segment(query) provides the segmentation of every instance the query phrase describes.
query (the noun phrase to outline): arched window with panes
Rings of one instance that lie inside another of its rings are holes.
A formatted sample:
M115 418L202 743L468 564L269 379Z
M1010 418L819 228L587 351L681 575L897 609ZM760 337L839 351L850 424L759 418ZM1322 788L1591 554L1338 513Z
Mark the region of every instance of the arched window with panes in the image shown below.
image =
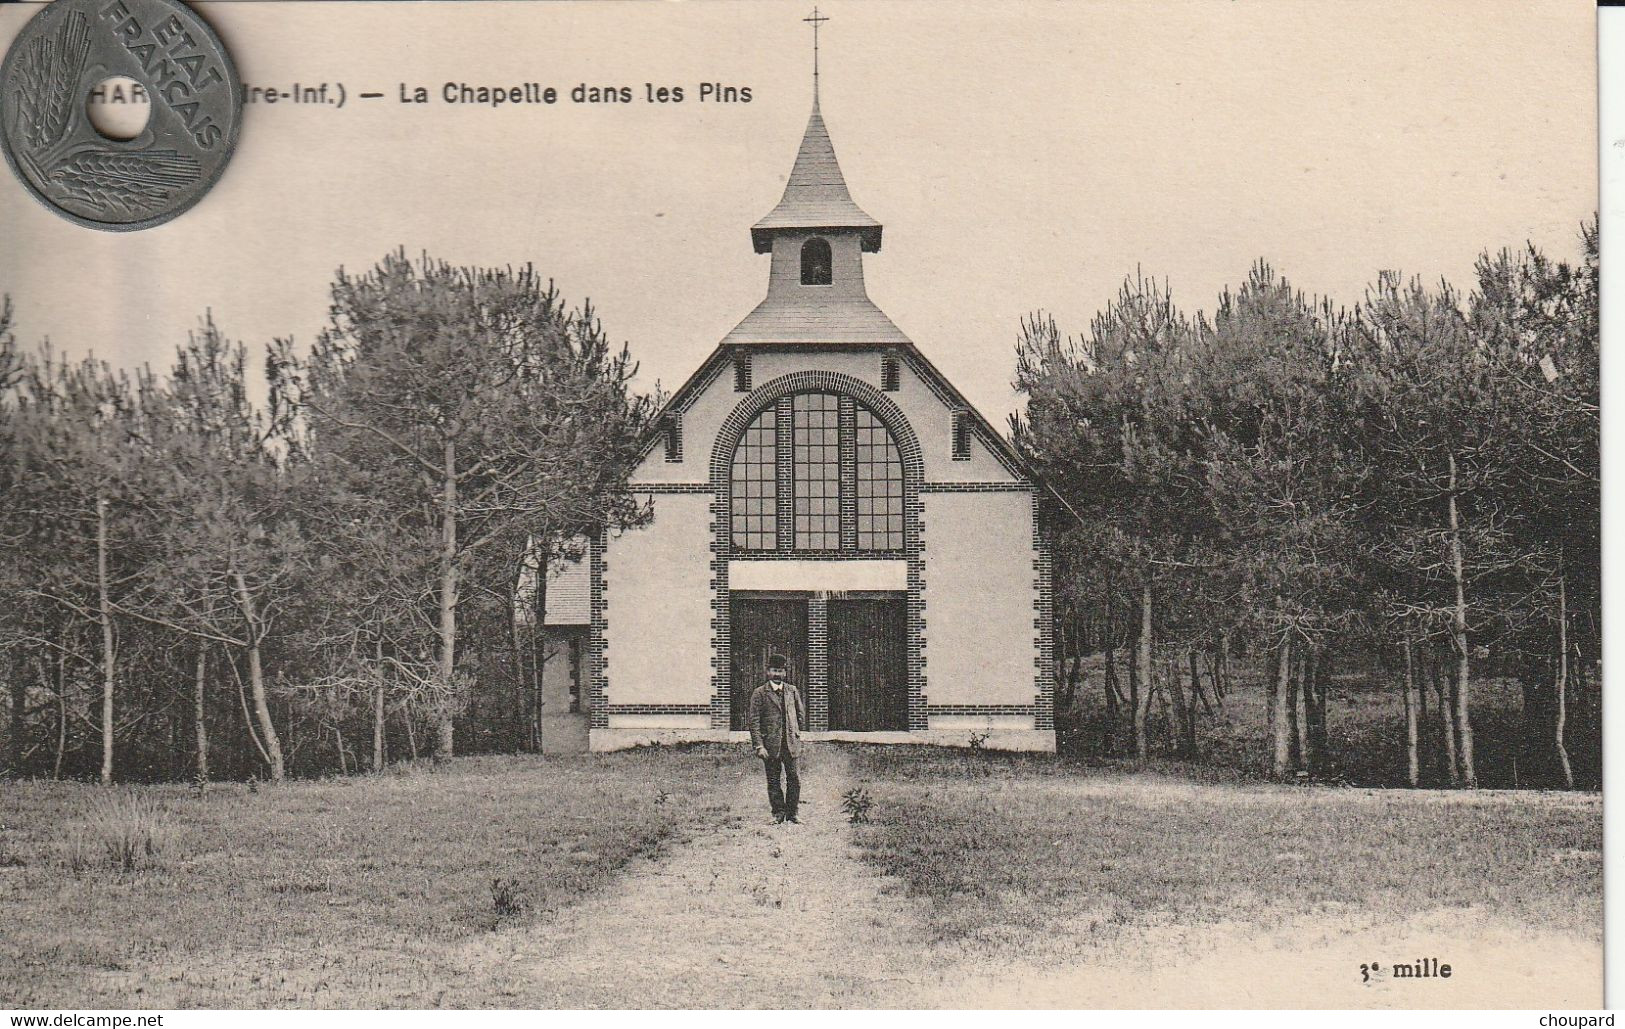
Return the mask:
M784 397L758 415L744 431L733 454L730 477L731 537L734 548L744 551L774 551L900 553L904 545L904 473L900 452L887 426L868 408L848 395L809 391Z

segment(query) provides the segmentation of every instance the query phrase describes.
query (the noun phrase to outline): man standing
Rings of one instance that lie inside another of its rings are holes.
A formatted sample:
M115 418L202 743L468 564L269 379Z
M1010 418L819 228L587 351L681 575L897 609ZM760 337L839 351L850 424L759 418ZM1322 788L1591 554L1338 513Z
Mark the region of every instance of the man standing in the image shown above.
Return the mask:
M800 751L800 731L806 716L805 702L796 686L787 681L787 659L774 654L768 662L768 681L753 692L749 704L747 721L755 754L765 762L768 795L775 822L798 823L799 785L797 758Z

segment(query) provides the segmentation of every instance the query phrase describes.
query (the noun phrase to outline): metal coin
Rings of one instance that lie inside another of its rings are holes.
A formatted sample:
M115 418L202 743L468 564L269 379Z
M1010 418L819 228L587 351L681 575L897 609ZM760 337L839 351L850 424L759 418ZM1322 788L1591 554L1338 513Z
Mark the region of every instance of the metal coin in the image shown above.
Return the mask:
M24 186L45 205L78 224L115 232L161 225L196 204L222 174L237 143L244 93L234 64L214 32L184 4L173 0L54 0L26 24L0 65L0 150ZM92 89L111 76L127 76L142 84L151 100L150 116L142 133L129 140L108 139L93 126L85 108Z

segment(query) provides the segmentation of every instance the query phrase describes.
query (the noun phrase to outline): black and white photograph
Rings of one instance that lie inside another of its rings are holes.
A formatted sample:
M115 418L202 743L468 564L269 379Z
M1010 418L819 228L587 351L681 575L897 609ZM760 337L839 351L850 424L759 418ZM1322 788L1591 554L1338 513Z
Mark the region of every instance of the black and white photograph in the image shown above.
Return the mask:
M1597 8L1567 0L999 2L40 0L0 5L0 908L0 1008L30 1013L289 1010L1240 1009L1596 1011L1604 1006L1602 397Z

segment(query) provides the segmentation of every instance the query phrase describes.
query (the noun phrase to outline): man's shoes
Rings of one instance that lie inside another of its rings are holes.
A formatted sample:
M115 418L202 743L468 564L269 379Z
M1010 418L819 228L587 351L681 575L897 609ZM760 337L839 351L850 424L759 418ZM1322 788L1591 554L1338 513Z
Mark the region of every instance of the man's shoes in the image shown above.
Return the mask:
M791 823L799 824L799 818L794 815L788 815L783 819Z
M776 824L785 822L787 819L786 815L782 813L774 813L773 820ZM794 821L794 818L788 820Z

